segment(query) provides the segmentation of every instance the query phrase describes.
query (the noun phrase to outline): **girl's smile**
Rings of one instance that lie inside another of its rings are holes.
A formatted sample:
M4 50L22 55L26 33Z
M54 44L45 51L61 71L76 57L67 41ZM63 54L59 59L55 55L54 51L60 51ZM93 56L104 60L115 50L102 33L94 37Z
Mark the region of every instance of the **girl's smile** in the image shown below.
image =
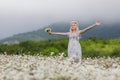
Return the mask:
M77 30L77 24L71 24L71 30Z

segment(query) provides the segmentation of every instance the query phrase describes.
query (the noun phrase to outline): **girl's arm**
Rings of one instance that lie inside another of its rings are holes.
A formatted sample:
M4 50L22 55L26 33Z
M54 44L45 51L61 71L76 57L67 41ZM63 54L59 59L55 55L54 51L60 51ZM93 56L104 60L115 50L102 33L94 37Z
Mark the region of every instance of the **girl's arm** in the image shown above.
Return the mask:
M68 34L69 33L65 33L55 32L47 32L50 34L63 36L67 36Z
M96 22L96 23L80 31L80 34L82 34L95 27L101 25L101 23L100 22Z

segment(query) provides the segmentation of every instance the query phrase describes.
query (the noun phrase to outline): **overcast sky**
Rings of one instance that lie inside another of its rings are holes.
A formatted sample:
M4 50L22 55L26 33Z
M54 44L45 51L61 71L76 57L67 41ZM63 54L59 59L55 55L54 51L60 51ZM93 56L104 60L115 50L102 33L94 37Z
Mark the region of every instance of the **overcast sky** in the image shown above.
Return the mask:
M99 20L99 21L112 22L119 22L120 20L120 0L0 0L0 39L20 33L29 31L36 30L44 26L46 26L53 23L61 21L65 21L78 20L82 22L89 22Z

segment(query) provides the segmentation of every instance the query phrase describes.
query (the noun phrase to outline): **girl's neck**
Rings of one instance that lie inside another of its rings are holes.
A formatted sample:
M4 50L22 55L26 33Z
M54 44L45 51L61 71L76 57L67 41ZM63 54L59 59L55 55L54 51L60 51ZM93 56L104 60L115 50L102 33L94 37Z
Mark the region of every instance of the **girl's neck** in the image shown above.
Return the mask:
M75 30L70 31L73 33L74 33L78 32Z

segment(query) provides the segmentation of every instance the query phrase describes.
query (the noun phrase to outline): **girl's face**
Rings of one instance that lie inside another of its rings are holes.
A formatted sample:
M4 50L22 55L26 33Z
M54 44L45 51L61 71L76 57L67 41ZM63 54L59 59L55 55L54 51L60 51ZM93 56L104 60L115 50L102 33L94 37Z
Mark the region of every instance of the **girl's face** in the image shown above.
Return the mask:
M75 23L71 24L71 30L77 30L77 24L73 24Z

